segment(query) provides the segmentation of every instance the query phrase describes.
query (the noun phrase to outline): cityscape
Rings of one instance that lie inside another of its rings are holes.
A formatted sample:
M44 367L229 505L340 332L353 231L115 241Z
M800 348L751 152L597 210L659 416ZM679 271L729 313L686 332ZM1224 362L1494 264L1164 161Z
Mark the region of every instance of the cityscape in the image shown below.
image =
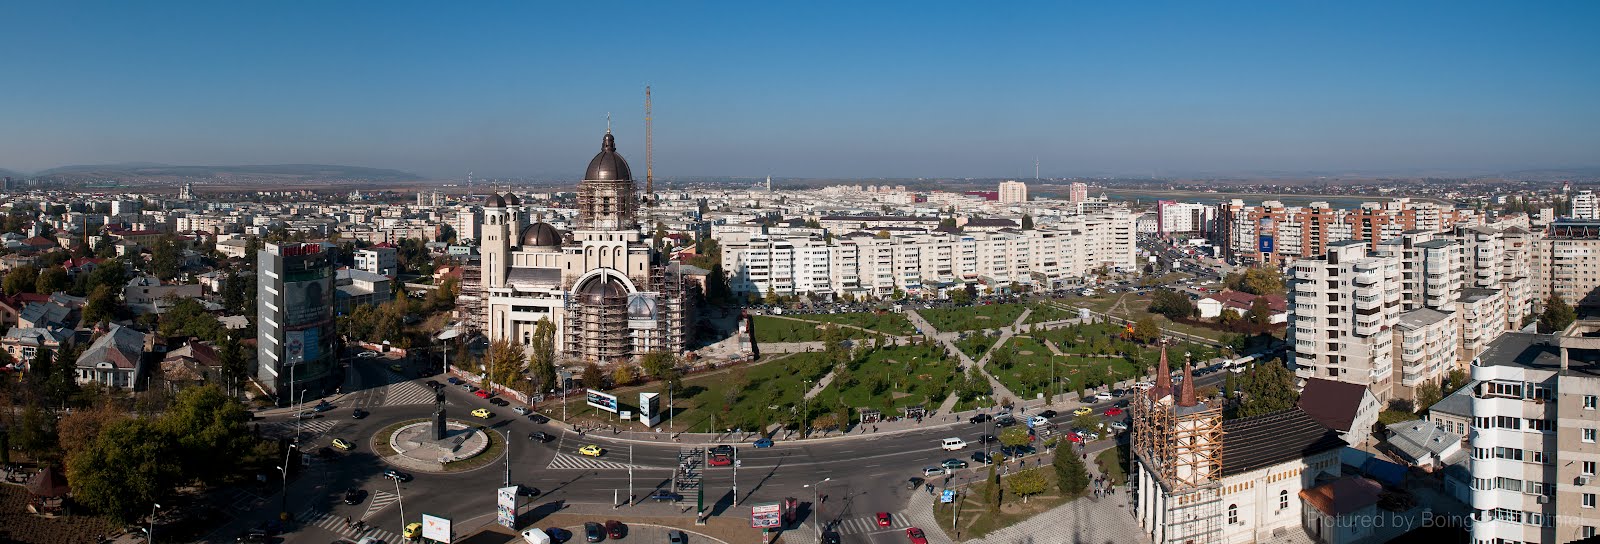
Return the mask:
M472 5L14 5L16 60L0 98L0 344L0 544L273 542L527 544L620 542L838 544L1600 543L1600 135L1592 3L1453 4L1041 6L653 6Z

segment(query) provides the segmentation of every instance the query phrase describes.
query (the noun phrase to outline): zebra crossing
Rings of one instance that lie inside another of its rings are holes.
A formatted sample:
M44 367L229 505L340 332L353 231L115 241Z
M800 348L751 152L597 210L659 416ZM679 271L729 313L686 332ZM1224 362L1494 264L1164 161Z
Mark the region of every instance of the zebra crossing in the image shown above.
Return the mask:
M222 499L227 503L230 510L238 512L247 512L254 511L262 507L265 503L265 499L253 493L240 489L235 489Z
M621 463L603 460L585 456L577 456L561 453L557 453L546 468L551 469L596 470L612 469L617 470L626 470L630 467L625 463ZM671 470L663 467L633 465L634 470Z
M903 530L911 525L903 513L896 512L891 514L891 526L886 528L878 525L876 517L871 516L837 521L833 525L834 530L842 535L861 534L892 530Z
M265 436L271 438L295 438L298 424L299 433L298 440L303 441L313 439L329 431L338 424L339 421L329 418L307 421L299 421L275 422L261 426L261 433Z
M367 508L360 519L365 520L389 505L398 501L401 497L396 494L383 491L375 491L372 495Z
M398 381L387 386L383 403L386 406L432 404L435 400L435 395L433 390L425 385L410 381ZM394 379L403 379L396 375Z
M358 540L363 537L372 537L387 542L404 542L398 534L388 531L369 526L358 530L352 525L347 525L345 517L337 516L327 512L310 509L301 513L296 519L302 523L315 526L353 540Z

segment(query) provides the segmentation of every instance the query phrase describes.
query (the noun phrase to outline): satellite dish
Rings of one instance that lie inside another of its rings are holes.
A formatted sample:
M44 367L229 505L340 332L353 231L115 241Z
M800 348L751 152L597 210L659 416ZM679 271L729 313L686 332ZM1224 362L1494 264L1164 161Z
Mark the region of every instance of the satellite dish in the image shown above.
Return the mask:
M461 333L460 329L450 329L440 333L436 337L437 340L447 340L452 339L460 335Z

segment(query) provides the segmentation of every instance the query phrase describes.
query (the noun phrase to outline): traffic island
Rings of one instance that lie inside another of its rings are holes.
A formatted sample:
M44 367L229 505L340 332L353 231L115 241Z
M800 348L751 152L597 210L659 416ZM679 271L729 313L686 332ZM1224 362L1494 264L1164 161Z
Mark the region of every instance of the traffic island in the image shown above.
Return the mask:
M455 420L446 420L442 439L435 439L431 422L427 420L414 420L390 426L374 437L374 449L386 463L416 471L439 473L458 472L477 468L505 453L503 439L477 425Z

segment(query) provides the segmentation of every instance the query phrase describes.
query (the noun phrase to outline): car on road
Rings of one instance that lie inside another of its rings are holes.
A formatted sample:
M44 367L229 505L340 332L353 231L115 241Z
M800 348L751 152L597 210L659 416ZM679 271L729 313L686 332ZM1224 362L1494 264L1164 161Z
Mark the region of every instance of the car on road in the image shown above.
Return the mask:
M598 457L602 456L604 454L604 450L598 446L593 444L589 444L578 449L579 453L585 456Z
M1108 392L1100 392L1093 397L1095 401L1102 402L1112 401L1115 397L1112 393Z
M941 441L941 449L945 451L957 451L965 448L967 444L965 441L959 438L952 437L950 438L946 438Z
M491 418L492 414L489 410L482 408L472 410L471 414L476 417L484 419Z
M923 476L931 476L942 475L948 473L948 469L942 467L925 467L922 472Z
M733 460L729 456L719 455L714 455L709 457L707 462L708 466L729 466L733 464Z
M408 482L412 480L412 476L394 469L388 469L382 473L385 477L403 482Z
M1074 410L1073 414L1078 416L1087 415L1093 412L1093 409L1089 407L1082 407Z
M555 438L551 435L541 431L534 431L529 433L528 438L535 441L542 442L550 442Z
M381 355L377 353L372 351L363 351L359 353L358 352L357 357L362 358L375 358Z
M669 544L687 544L687 536L684 531L675 529L673 530L669 530L668 535L668 540Z
M530 420L536 423L543 424L548 424L551 420L547 417L536 412L528 415Z
M526 407L520 406L516 406L518 407L513 408L513 412L519 415L523 416L527 415L532 412Z
M973 461L978 463L987 464L990 462L990 458L985 452L981 451L974 451L971 457Z
M757 448L769 448L774 446L774 441L769 438L762 438L753 442L753 446Z
M979 437L978 441L981 443L994 443L1000 441L995 435L991 434L986 434Z
M565 529L558 527L551 527L544 529L545 534L551 539L551 541L557 544L563 543L571 539L572 533Z
M369 415L369 412L359 408L353 410L351 415L352 419L362 419Z
M479 389L467 383L460 383L459 385L461 389L470 392L474 392Z
M1051 418L1055 417L1059 414L1055 410L1047 409L1042 411L1037 414L1038 417Z
M1008 427L1016 424L1017 420L1010 414L1003 414L994 418L995 425L1002 427Z
M827 531L822 534L822 544L841 544L841 538L839 533L834 531Z
M472 393L477 397L485 399L489 398L489 392L482 390L476 390Z
M707 450L712 455L726 455L730 456L734 454L734 446L725 444L713 446Z
M628 529L627 525L622 522L615 520L609 520L605 522L605 527L607 535L612 539L621 539L625 537Z
M967 468L969 463L958 459L953 458L944 460L940 465L948 469Z
M877 526L882 527L888 527L892 525L892 519L888 512L879 512L875 514Z
M402 537L409 540L419 538L421 534L422 523L418 522L413 522L406 525L403 532Z
M1121 415L1123 412L1122 408L1112 407L1104 411L1103 414L1108 417L1113 417Z
M983 414L982 413L971 416L968 420L970 424L976 424L985 422L994 418L988 414Z
M659 489L652 493L648 498L657 502L678 502L683 500L684 496L680 494L667 489Z
M1095 432L1086 430L1076 433L1086 441L1092 441L1100 439L1100 435Z
M334 438L331 445L335 448L346 451L350 451L354 448L354 444L341 438Z
M456 377L452 376L447 378L447 382L452 385L458 385L462 384L462 380Z
M490 403L499 406L504 407L508 407L510 404L510 402L498 397L493 398L489 399Z
M587 542L594 543L603 541L605 537L604 527L600 523L592 522L585 522L584 526L585 532L585 538Z
M928 544L928 541L925 535L921 529L914 527L910 527L906 529L906 534L911 544Z
M343 502L348 505L352 505L359 504L364 498L367 493L363 490L356 488L348 488L343 495Z
M1128 426L1126 423L1119 421L1113 422L1108 427L1114 431L1120 432L1128 430Z
M318 403L318 404L313 407L313 412L322 412L330 410L335 406L325 400Z
M425 385L432 388L437 388L442 385L438 381L430 379L425 382Z
M1037 415L1030 419L1028 423L1028 427L1032 428L1038 426L1044 425L1048 425L1050 421L1046 417Z

